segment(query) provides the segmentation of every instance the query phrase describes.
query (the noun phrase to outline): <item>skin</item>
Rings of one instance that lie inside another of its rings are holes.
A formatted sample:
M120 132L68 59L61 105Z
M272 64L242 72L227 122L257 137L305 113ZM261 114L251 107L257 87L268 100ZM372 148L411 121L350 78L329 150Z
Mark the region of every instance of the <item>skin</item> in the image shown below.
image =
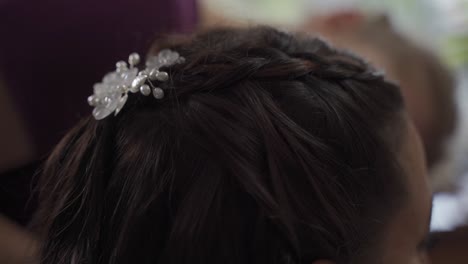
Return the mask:
M32 160L34 153L31 141L20 116L9 94L7 88L2 81L1 76L0 75L0 119L4 125L3 124L0 134L0 171L4 171L27 163Z
M408 198L401 210L397 213L389 224L387 231L385 233L382 245L383 251L381 264L393 263L410 264L427 263L427 256L426 247L428 239L429 230L432 206L432 197L427 172L421 139L412 122L408 121L408 126L407 133L402 145L399 159L407 181Z
M8 219L0 215L0 263L5 264L31 264L35 263L35 256L37 251L37 247L36 242L32 236L20 227L15 224Z
M414 124L407 118L406 132L404 136L399 155L399 161L405 175L408 198L404 204L389 221L383 233L379 248L380 252L377 259L370 262L377 264L418 264L429 263L426 250L427 245L432 204L432 198L428 180L423 148L420 137L415 128ZM334 264L334 262L327 260L318 260L312 264Z

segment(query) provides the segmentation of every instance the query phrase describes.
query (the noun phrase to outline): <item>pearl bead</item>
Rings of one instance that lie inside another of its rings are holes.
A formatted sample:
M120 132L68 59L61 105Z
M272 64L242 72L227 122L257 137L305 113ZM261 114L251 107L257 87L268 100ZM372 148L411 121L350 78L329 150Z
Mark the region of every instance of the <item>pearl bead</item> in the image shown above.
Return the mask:
M153 95L156 99L160 99L164 98L164 91L160 88L158 87L153 90Z
M89 105L92 106L96 106L99 99L92 95L88 97L87 100Z
M145 84L140 87L140 91L143 95L147 96L151 94L151 87L150 89L149 85Z
M140 61L140 57L138 53L133 53L131 54L130 55L128 61L130 65L134 66L138 64Z
M139 91L140 86L141 86L146 82L147 78L147 76L145 75L139 75L141 76L137 76L132 82L130 89L131 92L135 93Z
M121 70L127 69L127 63L124 61L120 61L116 63L116 66L117 70L123 71Z
M156 79L163 82L168 80L169 77L167 72L159 72L157 73L156 74Z

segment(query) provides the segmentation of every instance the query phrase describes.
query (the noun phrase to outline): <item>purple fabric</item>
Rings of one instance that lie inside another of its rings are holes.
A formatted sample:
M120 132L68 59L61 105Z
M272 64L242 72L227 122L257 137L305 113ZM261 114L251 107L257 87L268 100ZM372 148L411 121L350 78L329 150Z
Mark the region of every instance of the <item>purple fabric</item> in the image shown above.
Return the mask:
M91 109L86 102L86 97L92 93L92 85L101 79L106 72L113 70L116 61L126 58L134 50L143 55L153 40L162 34L191 32L194 28L197 20L196 0L102 0L98 1L82 0L13 0L9 1L1 0L0 5L0 70L8 87L24 118L40 154L46 154L62 135L81 117L90 113Z

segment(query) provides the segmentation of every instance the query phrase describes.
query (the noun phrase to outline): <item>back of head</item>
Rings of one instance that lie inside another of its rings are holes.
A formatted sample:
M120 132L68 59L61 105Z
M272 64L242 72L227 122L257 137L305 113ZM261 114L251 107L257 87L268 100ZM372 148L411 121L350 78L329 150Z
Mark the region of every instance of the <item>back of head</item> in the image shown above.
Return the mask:
M89 118L82 120L61 142L45 165L41 183L40 208L36 217L36 223L44 243L42 250L42 263L305 263L322 258L334 259L339 263L367 258L365 249L376 241L386 220L399 205L404 195L395 155L402 126L402 101L397 87L386 82L359 59L333 49L318 39L289 35L270 28L261 27L250 29L222 29L210 31L182 40L158 42L154 49L169 48L181 54L187 62L166 68L171 80L161 85L168 93L160 102L145 96L131 95L125 107L119 115L99 121Z

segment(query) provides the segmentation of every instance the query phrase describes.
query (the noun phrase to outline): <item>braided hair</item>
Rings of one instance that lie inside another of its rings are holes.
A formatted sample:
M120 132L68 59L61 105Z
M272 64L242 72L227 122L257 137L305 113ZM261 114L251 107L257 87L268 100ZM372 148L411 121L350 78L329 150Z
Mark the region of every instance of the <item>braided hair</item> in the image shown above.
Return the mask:
M62 140L44 166L39 191L40 203L34 226L42 240L41 263L162 263L306 263L325 258L341 263L350 263L368 258L372 247L378 243L380 232L406 196L396 159L403 123L403 104L398 88L384 79L363 61L349 54L335 50L319 39L286 33L267 27L247 29L217 29L186 38L170 38L157 42L150 53L165 48L176 50L187 62L162 69L169 72L170 80L160 85L168 92L163 100L156 100L133 93L120 114L101 121L86 117Z

